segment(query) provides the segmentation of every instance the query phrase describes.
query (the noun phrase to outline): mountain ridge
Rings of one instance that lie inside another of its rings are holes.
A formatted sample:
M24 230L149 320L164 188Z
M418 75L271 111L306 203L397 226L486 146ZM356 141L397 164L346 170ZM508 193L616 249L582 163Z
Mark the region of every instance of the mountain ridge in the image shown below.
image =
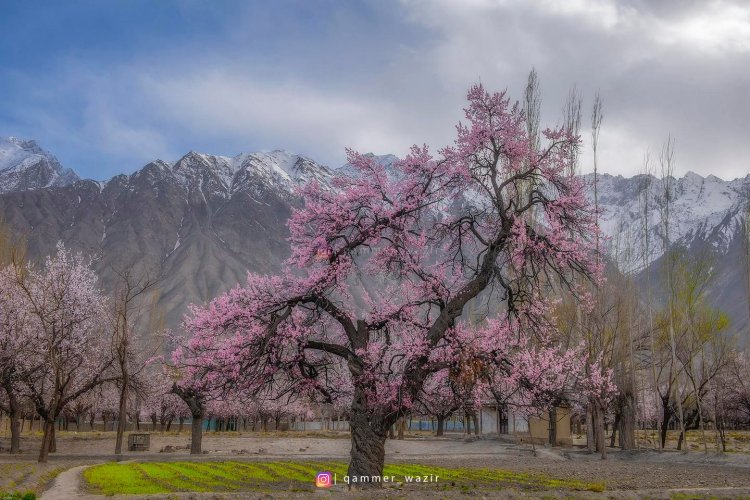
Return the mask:
M56 181L64 168L57 162L58 177L40 179L37 188L27 182L0 194L0 213L13 230L27 237L30 257L37 260L52 252L58 239L70 247L96 257L93 262L105 289L112 286L116 268L159 269L165 277L159 302L165 313L165 324L176 328L189 302L201 303L244 280L246 272L276 273L289 253L287 222L293 208L300 205L295 189L314 180L331 190L335 172L348 172L347 164L334 170L304 156L280 150L224 156L190 151L174 162L156 159L130 174L118 174L106 181L66 178ZM747 327L747 289L736 270L742 251L749 176L725 182L712 175L706 177L690 172L675 180L670 242L696 251L710 247L719 256L715 297L737 317L737 329ZM658 210L663 197L663 181L655 177L600 174L598 188L602 229L608 237L607 252L620 269L637 277L658 269L664 248ZM13 146L24 151L28 168L36 168L38 157L55 158L33 142ZM642 224L643 208L649 206L648 231L648 254ZM375 156L385 166L398 160L392 155ZM594 174L584 174L590 185Z

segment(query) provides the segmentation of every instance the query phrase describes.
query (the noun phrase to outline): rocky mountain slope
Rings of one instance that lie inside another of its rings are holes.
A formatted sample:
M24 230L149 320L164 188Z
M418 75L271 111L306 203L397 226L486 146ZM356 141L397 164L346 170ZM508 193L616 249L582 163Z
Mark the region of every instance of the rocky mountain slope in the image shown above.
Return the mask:
M638 271L651 264L663 254L665 247L664 211L666 190L670 187L673 201L670 208L669 225L669 243L688 247L701 243L709 243L719 254L727 252L733 240L742 234L745 213L747 206L747 194L750 187L750 176L730 181L724 181L714 176L703 177L689 171L684 177L672 180L671 187L656 177L642 175L627 179L620 176L600 175L598 179L599 202L602 210L602 231L611 238L608 244L609 252L624 272ZM593 185L593 175L586 175L587 183Z
M621 176L601 175L598 180L599 199L602 210L602 230L607 235L606 250L621 271L634 275L643 299L661 302L666 296L665 284L665 244L664 209L667 187L672 191L668 230L669 244L686 250L692 259L708 258L715 277L708 287L708 298L713 305L729 315L731 331L738 334L742 343L748 343L748 329L750 325L746 234L745 225L750 188L750 175L727 182L711 175L705 177L689 172L681 178L671 180L670 185L652 176L636 176L627 180ZM593 184L593 176L589 175L587 181Z
M189 303L202 302L243 280L248 269L264 273L274 273L289 253L286 223L296 199L293 191L296 186L314 178L327 183L332 171L307 158L280 151L269 153L242 154L232 158L190 152L173 164L156 160L131 175L119 175L106 182L83 180L70 184L30 190L17 190L0 194L0 213L11 227L27 239L30 259L39 259L53 251L56 240L61 240L69 247L91 254L105 289L111 287L116 270L135 268L164 275L159 302L168 326L177 327Z
M0 138L0 193L19 191L55 186L63 186L71 184L80 179L72 170L63 168L56 157L43 150L32 140L24 140L13 137Z
M37 260L51 252L58 240L92 256L105 288L110 288L115 270L133 268L159 272L164 276L159 301L166 325L176 328L189 303L202 302L244 280L247 270L273 274L289 253L286 222L297 201L294 188L314 179L329 187L334 171L308 158L283 151L241 154L230 158L190 152L174 163L156 160L130 175L119 175L105 182L82 180L31 141L10 138L0 142L0 216L27 239L30 257ZM718 278L711 288L711 300L731 314L735 330L744 332L748 325L748 298L743 224L750 177L729 181L690 173L674 181L674 197L669 240L697 252L712 250ZM658 283L664 248L660 211L664 195L662 180L645 176L626 178L604 174L599 177L598 192L608 253L622 271L633 274L641 285L651 283L659 296ZM388 155L377 158L385 164L395 161L395 157ZM644 227L644 211L648 217Z

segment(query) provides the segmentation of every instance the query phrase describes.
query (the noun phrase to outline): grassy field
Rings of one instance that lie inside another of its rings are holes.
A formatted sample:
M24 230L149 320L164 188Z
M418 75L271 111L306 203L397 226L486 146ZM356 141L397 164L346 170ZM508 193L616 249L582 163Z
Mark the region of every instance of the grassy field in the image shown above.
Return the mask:
M319 471L329 471L336 474L339 486L343 485L348 464L341 462L228 462L175 462L111 463L94 466L84 471L84 477L91 493L108 495L123 494L146 494L186 492L273 491L310 491L315 489L314 478ZM425 488L467 490L476 488L497 490L509 488L536 491L553 490L576 491L603 491L604 484L564 479L557 479L543 475L511 472L495 469L475 469L459 468L453 469L413 464L394 464L385 466L384 476L395 476L395 481L408 485L407 477L439 476L437 482L419 486Z

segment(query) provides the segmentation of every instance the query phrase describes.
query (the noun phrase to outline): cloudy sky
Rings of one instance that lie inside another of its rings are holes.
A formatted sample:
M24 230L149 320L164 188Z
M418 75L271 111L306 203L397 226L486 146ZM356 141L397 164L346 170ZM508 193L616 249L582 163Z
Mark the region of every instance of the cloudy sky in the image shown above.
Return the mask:
M402 154L411 143L449 144L469 85L476 81L520 99L530 68L538 70L543 94L542 121L552 126L561 119L563 103L573 84L583 93L586 123L596 90L604 100L604 119L599 142L602 170L627 176L638 172L647 149L655 156L669 133L676 139L677 173L691 171L730 179L750 173L750 2L743 0L557 0L250 1L93 0L0 2L0 134L33 138L82 175L103 180L119 172L132 172L154 158L174 160L189 150L229 155L245 151L289 149L335 167L343 163L345 147L378 153ZM584 157L583 170L590 170L590 154Z

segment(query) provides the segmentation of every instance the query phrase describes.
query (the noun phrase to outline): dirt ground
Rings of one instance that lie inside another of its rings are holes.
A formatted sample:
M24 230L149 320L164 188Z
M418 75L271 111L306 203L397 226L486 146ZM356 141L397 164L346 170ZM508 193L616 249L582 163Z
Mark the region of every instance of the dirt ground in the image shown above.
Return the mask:
M612 449L606 462L578 448L547 448L537 446L535 452L527 445L519 445L492 437L469 438L456 434L441 438L412 436L402 441L388 440L386 444L386 462L410 462L447 467L494 467L519 472L537 472L560 478L573 478L590 482L603 482L606 486L605 497L618 498L660 498L664 490L699 488L680 493L686 495L709 491L721 498L743 496L750 499L750 454L740 453L706 454L701 451L686 452L643 450L624 452ZM348 459L350 444L347 433L271 433L267 434L249 433L208 433L203 440L204 456L190 457L187 448L189 437L186 432L181 435L153 433L151 437L151 450L143 452L126 452L120 460L313 460ZM24 436L21 456L0 455L0 491L32 489L42 491L50 487L55 477L61 472L78 466L114 460L114 433L71 433L62 433L58 438L58 452L52 455L48 464L40 466L34 462L41 438ZM80 472L60 476L68 482L66 491L75 491ZM221 495L183 494L179 498L229 498ZM424 491L418 496L441 498L446 497L445 493ZM7 439L0 437L0 447L7 448ZM401 493L391 491L380 495L397 495ZM504 492L504 496L523 495ZM257 498L247 493L243 498ZM495 497L498 492L483 495Z

